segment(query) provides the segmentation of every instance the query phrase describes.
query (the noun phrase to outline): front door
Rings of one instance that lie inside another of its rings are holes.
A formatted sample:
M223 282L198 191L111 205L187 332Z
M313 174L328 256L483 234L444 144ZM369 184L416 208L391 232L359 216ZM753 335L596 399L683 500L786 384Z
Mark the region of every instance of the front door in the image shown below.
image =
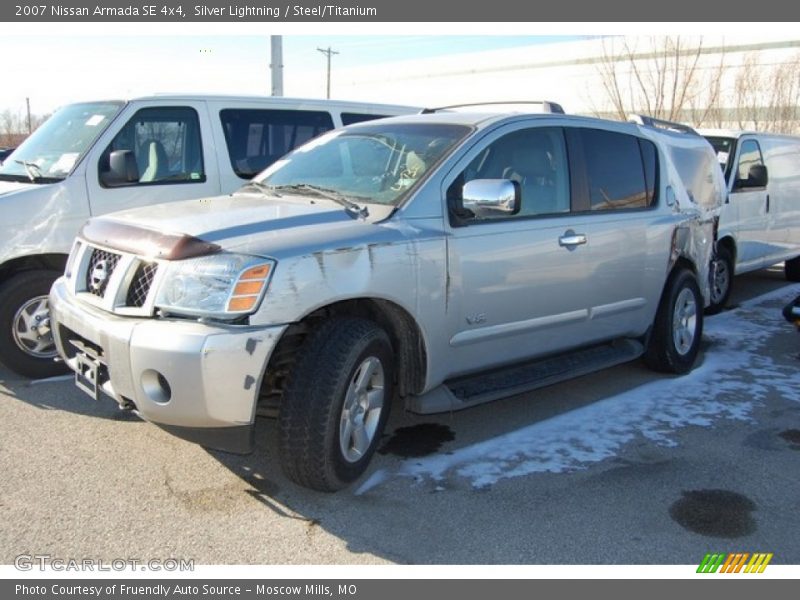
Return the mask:
M110 128L95 147L88 161L86 174L91 213L95 215L136 207L172 201L213 196L220 193L217 163L209 131L204 103L181 104L172 103L161 105L157 103L143 107L130 106L127 114L118 119L119 127ZM136 171L130 181L110 181L108 177L110 156L113 151L130 151L135 159Z

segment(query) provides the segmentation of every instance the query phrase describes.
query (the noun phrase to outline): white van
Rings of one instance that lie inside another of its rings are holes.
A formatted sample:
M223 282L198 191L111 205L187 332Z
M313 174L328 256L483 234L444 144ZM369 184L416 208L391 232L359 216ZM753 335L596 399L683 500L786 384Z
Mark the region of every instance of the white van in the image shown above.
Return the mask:
M56 353L51 332L47 295L54 280L63 272L70 247L81 225L91 216L168 201L208 197L229 193L297 146L329 130L361 121L416 112L411 107L269 97L239 97L184 95L160 95L121 101L80 102L60 109L4 161L0 169L0 363L27 377L45 377L64 369L53 361Z
M791 281L800 281L800 138L780 135L730 130L700 130L714 148L726 179L728 195L721 212L716 256L712 269L712 302L708 312L718 312L723 308L730 294L733 275L764 268L784 261L786 278Z

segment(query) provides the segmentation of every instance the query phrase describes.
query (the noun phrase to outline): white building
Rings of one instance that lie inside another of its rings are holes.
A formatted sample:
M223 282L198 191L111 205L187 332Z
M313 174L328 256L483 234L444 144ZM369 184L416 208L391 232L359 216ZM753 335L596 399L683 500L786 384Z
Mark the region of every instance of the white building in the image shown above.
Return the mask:
M639 89L647 87L649 96L662 95L668 113L676 60L673 55L663 56L666 37L608 37L387 63L376 66L335 70L332 95L337 98L429 106L476 102L549 99L561 103L568 112L582 114L603 113L613 117L614 111L606 90L609 76L600 74L614 64L619 89L627 105L635 104L638 112L655 112L656 106L646 106ZM679 38L683 51L679 64L678 90L687 71L694 67L694 81L685 92L682 104L685 109L673 117L704 126L739 126L754 115L761 119L774 119L774 105L786 103L790 121L797 121L797 102L800 91L800 69L792 67L800 53L800 36L780 39L763 35L727 37L715 36ZM790 80L779 83L788 99L775 97L779 67L792 72ZM714 99L714 81L720 75L719 95ZM751 123L747 126L765 128L763 123ZM666 65L667 73L661 73L660 65ZM631 55L618 59L627 51ZM715 110L707 111L712 102ZM663 94L653 92L663 88ZM695 65L698 46L700 51ZM745 80L750 82L749 92Z

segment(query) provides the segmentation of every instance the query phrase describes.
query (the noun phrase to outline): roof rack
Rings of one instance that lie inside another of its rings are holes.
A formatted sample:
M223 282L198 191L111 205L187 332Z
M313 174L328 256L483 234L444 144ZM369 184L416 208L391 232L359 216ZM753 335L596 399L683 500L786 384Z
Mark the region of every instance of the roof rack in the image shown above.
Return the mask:
M483 102L451 105L432 108L425 108L420 111L420 114L429 114L456 108L464 108L481 106L504 105L529 104L540 105L543 113L566 114L561 105L555 102L546 101L505 101Z
M696 130L691 127L684 124L656 118L644 115L636 114L632 114L628 116L628 122L636 123L640 125L683 133L699 135Z

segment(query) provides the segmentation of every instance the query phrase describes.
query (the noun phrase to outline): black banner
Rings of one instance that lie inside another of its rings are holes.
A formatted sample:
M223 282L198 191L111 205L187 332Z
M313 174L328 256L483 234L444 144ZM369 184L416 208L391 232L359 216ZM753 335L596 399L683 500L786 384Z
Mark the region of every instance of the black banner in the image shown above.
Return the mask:
M18 22L335 22L537 22L675 22L679 21L782 22L797 20L800 15L800 5L779 0L762 0L755 5L748 2L691 2L687 0L674 0L670 2L642 2L638 0L606 0L602 2L589 2L585 0L569 0L558 2L521 2L517 0L496 0L492 2L440 0L436 3L429 0L357 0L207 0L187 2L182 0L105 0L60 2L51 0L26 0L0 5L0 20Z
M726 599L751 598L756 594L773 597L794 591L795 583L790 580L718 580L712 581L686 580L567 580L400 580L238 580L85 580L67 579L59 580L39 580L0 582L0 596L17 600L88 600L93 598L107 600L166 600L208 598L218 599L261 600L271 598L290 598L294 600L318 600L328 598L339 600L401 600L431 598L458 598L462 600L493 598L527 598L560 596L592 598L609 592L624 597L671 598L700 590L717 595L724 594Z

